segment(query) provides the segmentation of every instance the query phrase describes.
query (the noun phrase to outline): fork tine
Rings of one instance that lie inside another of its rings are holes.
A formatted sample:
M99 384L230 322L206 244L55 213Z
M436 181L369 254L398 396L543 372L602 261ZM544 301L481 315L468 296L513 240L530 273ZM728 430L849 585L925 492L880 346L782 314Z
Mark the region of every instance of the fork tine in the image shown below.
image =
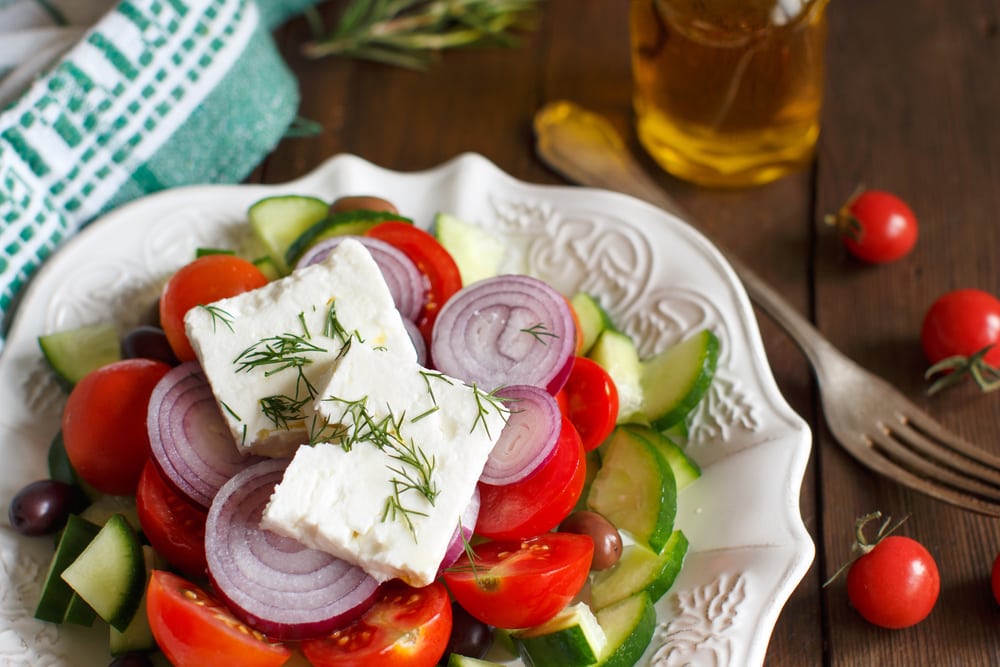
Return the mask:
M902 469L923 481L924 485L933 485L958 491L964 494L1000 504L1000 486L988 484L939 463L913 450L908 442L900 438L900 434L886 428L868 436L872 446L884 457L896 464L897 469Z
M926 413L910 405L901 417L913 428L921 433L927 438L934 441L971 461L985 467L1000 471L1000 457L990 452L982 450L948 430Z
M896 439L935 461L963 475L976 478L990 485L1000 488L1000 468L989 465L989 455L974 448L930 419L924 417L918 425L914 420L903 415L898 415L899 422L891 425L879 424L892 431ZM974 456L978 454L985 456Z

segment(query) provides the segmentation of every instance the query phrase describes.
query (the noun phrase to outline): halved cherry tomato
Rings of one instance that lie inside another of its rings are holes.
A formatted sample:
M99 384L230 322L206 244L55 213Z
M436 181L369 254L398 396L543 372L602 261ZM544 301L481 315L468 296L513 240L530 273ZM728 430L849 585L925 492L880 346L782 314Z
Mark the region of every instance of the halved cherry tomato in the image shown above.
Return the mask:
M398 580L392 580L383 585L375 602L361 617L327 637L302 642L302 652L314 667L359 667L389 665L404 667L434 667L445 652L451 632L452 622L451 602L446 588L439 581L416 589Z
M615 426L619 409L619 401L617 388L612 378L600 364L586 357L577 357L563 391L566 395L567 408L565 413L579 433L585 450L589 451L596 448L608 437Z
M144 467L136 492L136 508L141 527L151 546L171 564L186 574L196 578L206 574L205 535L207 512L184 499L164 480L153 461L149 460Z
M150 396L155 385L171 368L169 364L148 359L126 359L103 366L87 374L71 389L62 418L62 432L66 453L74 469L81 478L100 492L116 495L133 495L144 466L149 457L150 445L146 424L146 415Z
M462 287L461 276L458 267L448 251L429 233L409 223L390 221L377 224L365 233L368 236L388 242L406 254L426 277L429 284L426 303L416 323L426 341L430 341L434 323L441 308L448 299Z
M160 649L174 667L203 667L216 664L238 665L242 667L279 667L291 657L291 650L282 644L272 642L234 617L225 606L201 588L179 576L162 570L153 570L147 592L147 614L152 633Z
M164 287L159 303L160 323L177 358L182 361L190 361L196 358L185 331L183 319L186 312L195 306L208 304L221 299L234 296L262 286L268 282L267 278L255 264L238 256L220 253L204 255L185 265L172 275Z
M547 621L564 608L581 589L588 576L594 548L593 540L587 535L553 532L522 540L499 540L474 545L474 555L471 561L468 554L463 554L454 565L443 573L444 582L458 603L473 616L490 625L501 628L521 628L533 626Z
M520 481L500 486L479 483L481 506L475 531L478 535L495 539L515 539L531 537L550 530L558 525L574 507L582 491L586 472L585 453L580 437L572 423L563 415L560 435L554 454L537 472Z

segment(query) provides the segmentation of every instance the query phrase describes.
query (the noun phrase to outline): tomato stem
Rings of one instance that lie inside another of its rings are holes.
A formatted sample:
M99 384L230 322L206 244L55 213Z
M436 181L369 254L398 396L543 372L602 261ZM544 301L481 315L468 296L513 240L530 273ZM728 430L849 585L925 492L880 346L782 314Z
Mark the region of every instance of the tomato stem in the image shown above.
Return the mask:
M1000 369L985 361L985 357L995 345L991 344L969 356L957 355L945 358L931 366L925 373L925 379L929 380L935 376L939 376L930 386L927 391L927 395L932 395L948 387L958 384L967 376L971 376L981 390L985 393L1000 389Z
M882 518L882 511L876 510L857 518L855 525L855 541L852 545L852 556L847 562L840 566L828 580L822 586L827 587L855 562L860 557L870 552L886 537L892 533L910 517L909 513L896 523L892 523L891 517L887 516L880 524L873 541L869 541L866 534L866 528L873 522Z

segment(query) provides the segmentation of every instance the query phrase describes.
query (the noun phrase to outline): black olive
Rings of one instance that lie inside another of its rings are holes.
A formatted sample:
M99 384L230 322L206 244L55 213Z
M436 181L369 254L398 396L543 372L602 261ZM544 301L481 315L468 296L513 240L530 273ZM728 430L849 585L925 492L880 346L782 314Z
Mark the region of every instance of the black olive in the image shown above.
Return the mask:
M70 513L77 512L85 506L86 499L78 488L69 484L54 480L39 480L28 485L19 491L11 502L8 513L10 525L21 534L28 536L37 536L55 533L64 526Z
M153 664L150 658L145 654L137 652L132 652L121 655L117 657L111 662L109 667L152 667Z
M123 358L144 358L162 361L170 365L179 365L178 361L163 330L158 327L147 325L140 325L127 332L122 341L121 349Z
M452 653L471 658L482 658L492 646L494 637L492 627L470 615L466 610L456 603L452 603L453 620L451 634L446 650L439 664L446 665Z
M577 511L568 516L559 527L559 531L590 536L594 543L594 553L591 566L591 570L604 570L618 562L622 552L622 541L620 533L614 525L602 515L591 511Z

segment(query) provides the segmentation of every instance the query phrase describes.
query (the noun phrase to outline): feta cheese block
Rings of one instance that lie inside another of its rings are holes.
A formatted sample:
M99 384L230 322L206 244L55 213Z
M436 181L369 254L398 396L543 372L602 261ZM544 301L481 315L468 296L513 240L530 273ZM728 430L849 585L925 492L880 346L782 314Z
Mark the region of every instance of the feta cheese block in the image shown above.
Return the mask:
M350 348L323 390L318 408L331 425L341 425L339 440L299 448L265 509L262 526L358 565L379 581L397 577L417 587L432 583L469 502L488 457L505 424L509 411L497 398L383 349L363 345Z
M185 329L240 451L273 456L290 455L300 444L316 440L320 423L314 411L319 388L325 387L344 352L360 342L390 350L396 358L416 363L416 351L378 266L362 243L348 239L341 243L327 259L254 290L189 310L185 317Z

